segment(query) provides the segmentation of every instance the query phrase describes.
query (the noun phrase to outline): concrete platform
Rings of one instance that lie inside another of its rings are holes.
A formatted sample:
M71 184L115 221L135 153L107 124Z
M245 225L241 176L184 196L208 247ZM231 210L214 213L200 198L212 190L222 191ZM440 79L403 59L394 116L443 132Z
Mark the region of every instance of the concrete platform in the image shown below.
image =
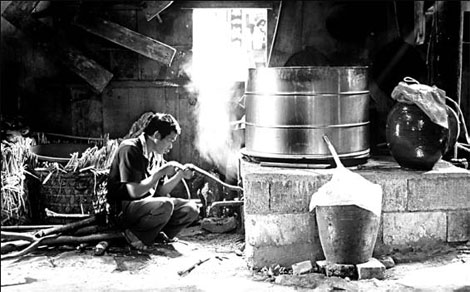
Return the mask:
M392 248L399 248L447 242L462 242L470 240L470 171L456 167L445 161L439 161L431 171L415 171L402 169L391 157L370 158L367 163L350 169L360 174L369 180L382 186L383 191L381 223L374 254L379 255ZM289 266L295 263L307 260L314 262L324 258L318 235L315 214L308 211L311 195L330 179L334 169L321 169L282 167L266 167L257 163L241 161L241 173L244 187L245 207L246 256L249 266L260 267L273 264Z

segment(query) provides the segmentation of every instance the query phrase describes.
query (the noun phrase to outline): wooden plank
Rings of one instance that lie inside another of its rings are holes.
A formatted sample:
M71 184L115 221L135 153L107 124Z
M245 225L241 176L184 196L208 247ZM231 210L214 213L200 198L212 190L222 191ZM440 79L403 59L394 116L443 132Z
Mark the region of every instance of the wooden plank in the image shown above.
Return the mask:
M97 91L101 93L108 84L111 79L112 79L113 75L112 73L108 71L95 61L83 55L81 51L72 47L64 42L60 42L53 46L52 52L57 51L63 64L67 66L70 70L79 76L83 79ZM65 46L60 46L61 43Z
M30 16L32 9L34 9L33 2L23 1L12 1L10 5L5 9L2 15L5 19L28 35L34 40L41 42L46 50L52 58L57 58L61 63L65 65L73 72L82 78L98 92L102 92L114 75L105 69L95 61L87 57L79 50L58 35L56 32L46 25Z
M69 85L71 98L71 112L72 134L76 136L95 137L99 137L103 135L103 112L101 95L91 91L88 87L73 85Z
M129 112L133 113L138 116L140 117L144 112L148 112L150 111L155 112L153 108L152 109L152 104L148 101L152 100L149 98L150 94L149 94L151 90L149 88L145 88L141 87L142 88L134 88L131 90L130 97L130 105Z
M62 84L50 82L37 82L35 86L34 97L24 101L26 106L28 103L26 115L30 121L34 121L33 127L45 132L60 133L71 133L72 125L72 119L63 117L72 117L70 98L70 92L68 88Z
M127 131L131 128L132 124L136 121L146 112L152 111L152 108L144 108L146 96L149 89L143 88L128 88L129 94L129 101L127 109L129 116L129 120L127 121L128 127L127 125L128 130Z
M179 114L179 120L181 124L182 130L182 134L180 140L180 146L181 144L180 153L180 158L182 163L193 163L199 166L199 159L198 154L195 148L195 144L197 129L197 123L194 122L197 120L194 114L196 109L196 104L192 104L190 103L186 92L180 88L177 88L175 92L176 92L177 98L179 104L178 108Z
M109 67L115 75L115 79L120 80L139 80L139 63L138 65L139 56L131 51L119 48L120 49L110 50L108 51L109 55Z
M79 17L74 24L75 25L91 33L99 36L149 58L170 66L174 56L176 53L176 49L172 47L147 36L146 36L117 24L100 18L91 18Z
M110 138L122 138L127 134L135 120L131 120L129 112L130 103L129 98L129 88L122 88L117 87L106 89L103 95L103 133L109 133Z
M167 87L163 89L165 108L162 112L168 113L174 116L179 122L181 127L183 127L184 123L182 125L182 118L180 113L178 110L178 96L174 93L176 92L176 88ZM168 154L169 159L176 160L181 162L182 160L180 150L182 141L181 134L173 145L172 151ZM182 113L186 116L188 113ZM184 129L181 130L184 131Z
M164 10L170 6L174 1L164 1L158 0L160 1L142 1L144 8L142 9L145 14L147 22L151 20Z
M273 35L273 41L271 51L268 56L268 67L278 67L283 66L290 56L302 49L302 37L303 11L304 1L288 1L286 2L282 2L282 6L280 8L280 16L277 29L278 30L274 32L278 35Z
M30 16L34 10L34 9L40 1L11 1L11 2L5 10L2 15L3 16L8 20L11 22L10 19L19 19ZM5 17L6 14L9 17L9 20L6 16Z

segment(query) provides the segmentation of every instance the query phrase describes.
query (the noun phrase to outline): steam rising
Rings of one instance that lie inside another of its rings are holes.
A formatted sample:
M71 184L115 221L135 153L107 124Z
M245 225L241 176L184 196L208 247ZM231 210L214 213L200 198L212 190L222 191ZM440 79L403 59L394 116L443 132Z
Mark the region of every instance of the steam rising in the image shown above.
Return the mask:
M230 109L233 104L234 94L233 90L234 81L247 74L245 71L247 66L242 58L233 57L239 55L227 40L227 27L214 25L221 16L219 13L199 15L195 13L193 18L202 17L204 21L198 20L193 22L201 25L194 32L194 42L192 63L185 64L185 73L190 77L191 81L187 89L196 94L198 101L196 111L197 123L196 146L202 157L216 166L229 178L236 178L240 145L240 141L232 137L233 133L231 123L236 119Z
M233 123L235 119L234 113L231 110L233 103L234 92L233 88L234 84L231 69L235 67L229 63L227 58L215 58L215 55L211 63L207 63L202 67L197 67L195 63L192 68L187 67L187 73L191 78L191 82L188 86L188 90L196 94L198 102L196 109L197 124L196 146L199 152L203 158L211 162L224 172L227 177L232 178L237 177L236 168L238 161L240 145L240 141L233 137ZM224 62L227 65L221 66Z

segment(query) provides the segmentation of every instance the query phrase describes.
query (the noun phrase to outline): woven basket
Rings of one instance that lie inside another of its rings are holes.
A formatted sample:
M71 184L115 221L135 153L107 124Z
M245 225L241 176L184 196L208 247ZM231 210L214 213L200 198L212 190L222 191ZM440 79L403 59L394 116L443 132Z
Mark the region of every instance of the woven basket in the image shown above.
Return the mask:
M74 172L64 173L56 170L52 175L49 171L37 171L38 176L42 183L40 187L40 200L41 212L40 216L45 223L50 224L62 224L80 220L79 215L73 218L60 216L61 214L72 215L77 215L96 214L104 212L106 208L106 186L107 174L88 171L82 172ZM59 214L58 216L50 216L50 212L46 212L46 209L55 213Z

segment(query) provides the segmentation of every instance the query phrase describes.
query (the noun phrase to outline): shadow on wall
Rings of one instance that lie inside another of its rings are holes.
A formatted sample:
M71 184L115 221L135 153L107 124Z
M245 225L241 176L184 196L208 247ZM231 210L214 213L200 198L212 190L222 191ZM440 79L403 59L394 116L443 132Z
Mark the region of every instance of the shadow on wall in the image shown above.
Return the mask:
M386 142L385 133L385 128L387 116L395 102L391 97L391 93L396 85L405 77L409 76L415 79L421 83L427 83L427 69L425 61L417 49L400 39L396 39L382 47L374 57L370 69L369 87L372 101L370 111L370 118L372 131L371 136L371 150L373 153L379 150L377 146Z
M372 33L377 34L378 32L385 31L387 27L386 10L388 4L386 2L376 1L338 1L331 6L326 12L327 16L325 20L325 26L330 35L338 41L349 42L356 42L360 43Z

